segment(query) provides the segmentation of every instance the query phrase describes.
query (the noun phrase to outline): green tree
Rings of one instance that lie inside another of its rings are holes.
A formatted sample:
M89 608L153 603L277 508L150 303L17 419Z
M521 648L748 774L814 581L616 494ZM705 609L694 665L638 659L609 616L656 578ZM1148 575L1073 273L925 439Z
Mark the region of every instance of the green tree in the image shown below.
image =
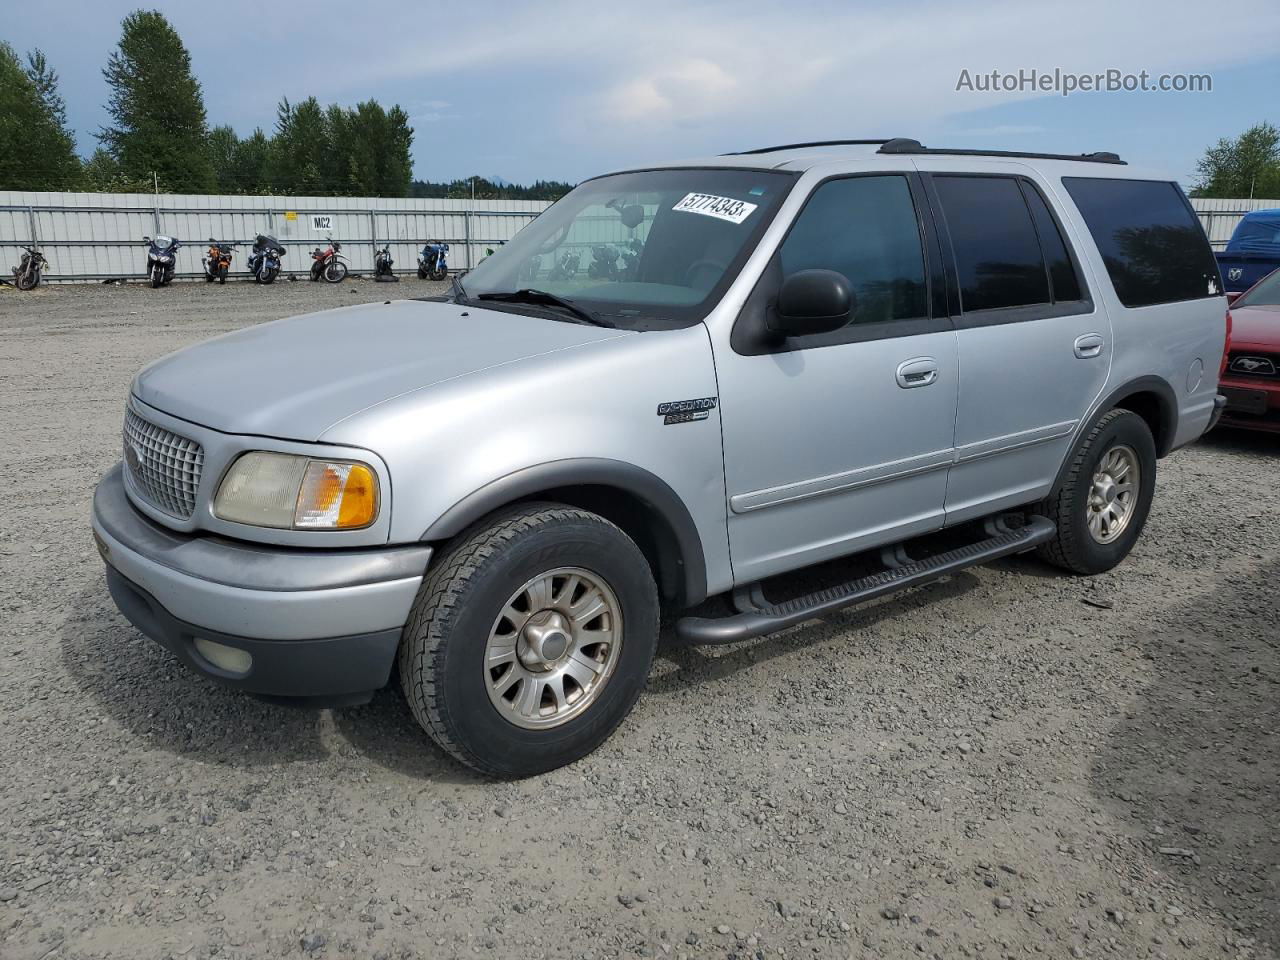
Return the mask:
M66 126L65 105L57 90L57 76L49 67L43 54L37 50L30 53L25 69L11 45L0 40L0 184L9 189L30 190L74 190L81 185L81 164L75 152L74 138Z
M1211 198L1280 198L1280 130L1271 124L1264 122L1254 126L1235 138L1221 138L1216 145L1209 147L1197 165L1198 181L1193 192L1193 196Z
M111 90L107 108L114 125L100 130L99 140L118 165L123 176L132 180L150 179L154 172L162 189L179 192L211 192L217 184L209 151L209 135L201 87L192 72L190 57L178 34L159 11L135 11L122 20L122 34L117 51L112 53L103 74Z
M310 97L293 106L286 98L278 105L276 126L271 148L271 182L275 191L296 195L324 195L330 192L321 171L321 164L327 156L329 141L325 114L316 98Z
M270 142L259 127L247 138L237 141L233 152L232 166L235 172L236 186L235 192L250 194L262 194L270 191Z
M238 174L235 165L235 156L240 141L233 128L228 125L221 125L210 129L208 139L208 153L213 166L216 188L221 193L228 194L241 192Z
M360 195L387 197L405 196L408 191L412 169L411 150L413 133L405 113L398 105L386 110L373 100L358 104L354 110L345 111L342 139L350 165L348 176L352 191Z

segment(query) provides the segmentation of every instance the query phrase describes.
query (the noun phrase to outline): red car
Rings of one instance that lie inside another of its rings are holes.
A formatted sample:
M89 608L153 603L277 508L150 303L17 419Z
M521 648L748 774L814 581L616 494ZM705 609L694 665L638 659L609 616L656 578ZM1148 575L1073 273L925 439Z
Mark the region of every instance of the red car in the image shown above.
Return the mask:
M1266 276L1235 300L1230 309L1232 322L1228 357L1219 392L1228 399L1220 423L1228 426L1280 433L1280 268Z

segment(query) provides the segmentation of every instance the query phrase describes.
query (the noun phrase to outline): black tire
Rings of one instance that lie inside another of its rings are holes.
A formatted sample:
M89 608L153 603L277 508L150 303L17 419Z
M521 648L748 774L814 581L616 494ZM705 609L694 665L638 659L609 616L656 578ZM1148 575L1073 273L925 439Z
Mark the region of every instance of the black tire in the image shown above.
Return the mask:
M438 268L440 269L433 270L431 274L431 279L435 281L442 281L446 279L448 274L447 268Z
M229 268L225 266L221 266L218 271L218 284L225 284L228 276Z
M432 563L404 628L398 661L402 688L418 722L441 748L463 763L491 777L516 778L542 773L575 761L597 748L617 727L635 703L647 679L657 641L660 608L652 574L642 552L623 531L596 514L551 503L520 504L483 520L459 535ZM563 566L580 567L605 581L618 600L624 636L613 671L586 710L557 726L531 730L509 721L489 699L482 664L491 629L511 595L531 578Z
M420 280L426 280L428 277L428 273L426 269L423 265L419 265L417 269L417 275Z
M1049 563L1077 574L1094 575L1112 569L1128 555L1142 532L1153 501L1157 459L1154 439L1146 422L1137 414L1127 410L1113 409L1098 419L1073 450L1065 479L1059 491L1036 507L1036 512L1054 521L1057 526L1056 536L1036 549L1038 555ZM1095 473L1104 455L1121 444L1130 448L1137 456L1139 475L1134 512L1120 535L1109 543L1098 542L1090 532L1088 523L1090 494Z
M338 283L345 279L347 272L347 265L341 261L334 259L327 264L322 272L322 276L325 281L329 283Z
M35 271L30 270L21 272L15 275L15 285L19 290L26 291L34 289L39 283L40 277L39 273Z
M158 266L151 271L151 284L154 290L163 286L164 280L163 272Z

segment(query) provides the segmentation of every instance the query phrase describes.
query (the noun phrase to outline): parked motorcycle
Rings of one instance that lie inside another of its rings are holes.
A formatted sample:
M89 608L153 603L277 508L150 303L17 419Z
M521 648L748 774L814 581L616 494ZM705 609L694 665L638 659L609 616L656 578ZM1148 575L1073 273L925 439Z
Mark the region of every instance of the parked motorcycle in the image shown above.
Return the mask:
M313 262L310 272L310 280L315 281L322 279L330 283L337 283L343 280L347 274L349 268L340 255L341 243L333 241L331 237L326 237L330 247L323 250L316 248L312 253Z
M271 284L281 270L281 259L285 254L285 248L274 238L267 235L258 235L251 250L247 264L249 271L260 284Z
M439 241L431 240L423 248L418 259L418 268L417 272L419 279L428 279L436 281L444 280L448 274L447 255L450 244Z
M588 267L588 276L594 279L616 279L618 272L617 261L619 257L619 251L610 244L592 246L592 259Z
M212 282L216 280L221 284L225 283L230 269L232 258L232 252L238 245L217 242L211 237L206 257L202 260L205 270L205 282Z
M43 269L48 266L48 262L42 253L34 248L29 246L25 248L19 265L12 269L15 286L20 290L32 290L40 283Z
M174 238L159 235L153 238L144 235L143 242L148 245L147 270L153 288L159 288L171 282L174 276L176 265L176 252L180 245L179 241Z
M559 280L572 279L578 272L581 259L581 251L573 250L562 254L551 269L549 273L548 280Z
M394 262L389 251L389 243L381 249L375 251L374 262L374 280L380 282L397 282L399 278L395 277L392 271L392 267Z

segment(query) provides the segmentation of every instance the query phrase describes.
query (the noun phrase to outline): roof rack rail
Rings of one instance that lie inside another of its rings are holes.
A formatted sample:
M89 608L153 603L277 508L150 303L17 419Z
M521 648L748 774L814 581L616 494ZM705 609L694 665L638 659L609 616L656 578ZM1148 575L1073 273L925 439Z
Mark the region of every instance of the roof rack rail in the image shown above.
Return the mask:
M883 145L895 142L904 138L881 138L879 139L847 139L805 142L785 144L732 152L721 155L724 156L752 155L770 153L784 150L831 146L850 145Z
M1081 154L1061 154L997 150L934 148L925 147L917 140L906 138L897 138L883 142L877 152L881 154L942 155L1024 158L1106 163L1124 165L1128 165L1116 153L1103 151Z

